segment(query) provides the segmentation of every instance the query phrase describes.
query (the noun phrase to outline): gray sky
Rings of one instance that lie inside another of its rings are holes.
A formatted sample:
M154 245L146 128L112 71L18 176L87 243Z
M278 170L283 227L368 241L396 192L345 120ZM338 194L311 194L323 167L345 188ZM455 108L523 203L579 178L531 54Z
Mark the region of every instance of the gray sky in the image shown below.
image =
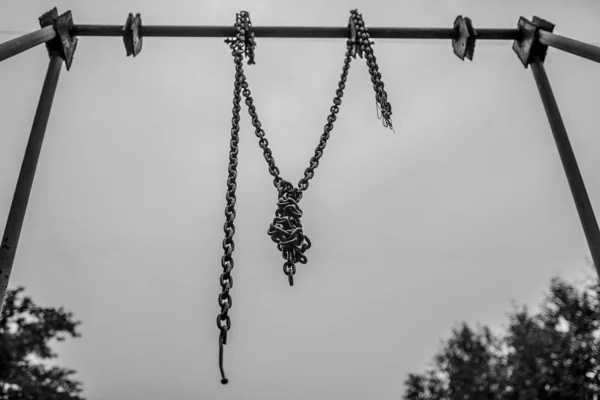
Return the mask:
M59 345L61 363L76 369L91 400L142 399L400 399L405 374L422 370L455 323L463 320L501 326L513 300L537 304L552 275L576 277L587 270L588 250L532 74L522 66L508 43L478 42L473 64L454 57L450 42L377 40L375 50L392 107L396 135L382 127L376 116L373 91L364 60L355 60L333 135L302 203L304 228L313 243L306 266L299 265L294 288L290 288L282 271L282 257L266 233L276 207L276 194L244 106L243 110L236 224L232 327L224 358L231 385L220 386L217 363L217 303L234 69L230 53L222 39L146 39L140 57L127 59L121 38L80 38L72 70L61 75L10 285L23 285L38 303L67 307L83 322L81 339ZM3 0L0 6L1 29L36 30L38 16L56 5L61 12L71 9L76 23L123 24L128 12L141 12L144 24L231 25L238 10L249 10L254 25L344 26L353 7L362 12L367 26L449 27L459 13L472 18L476 28L513 28L521 16L537 15L556 23L556 33L591 42L600 42L600 2L596 1L327 1L108 1L96 2ZM256 65L246 68L259 114L283 177L297 183L318 141L338 82L345 50L343 40L257 39ZM598 64L550 49L546 67L595 209L600 211L600 139L594 119L598 112L600 77ZM0 154L0 219L6 218L48 60L44 47L0 63L0 103L3 127Z

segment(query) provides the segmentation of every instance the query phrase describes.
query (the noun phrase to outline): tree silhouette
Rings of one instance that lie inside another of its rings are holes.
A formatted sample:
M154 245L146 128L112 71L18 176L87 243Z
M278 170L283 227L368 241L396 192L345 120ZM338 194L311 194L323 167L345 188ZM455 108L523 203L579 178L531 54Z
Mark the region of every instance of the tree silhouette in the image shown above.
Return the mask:
M598 400L600 392L600 285L596 279L586 281L581 289L559 278L553 278L549 290L537 313L531 313L527 307L515 307L509 315L509 323L505 333L496 336L486 327L471 328L465 323L452 330L451 337L443 343L440 351L435 355L429 369L424 374L409 374L405 381L404 400L481 399L500 400L567 399Z
M48 365L48 361L58 357L50 348L51 340L63 341L69 336L73 338L80 337L76 329L80 322L74 321L72 313L66 312L61 308L46 308L38 306L29 298L22 295L24 288L20 287L16 289L7 291L0 321L0 400L83 400L81 383L70 378L76 371Z

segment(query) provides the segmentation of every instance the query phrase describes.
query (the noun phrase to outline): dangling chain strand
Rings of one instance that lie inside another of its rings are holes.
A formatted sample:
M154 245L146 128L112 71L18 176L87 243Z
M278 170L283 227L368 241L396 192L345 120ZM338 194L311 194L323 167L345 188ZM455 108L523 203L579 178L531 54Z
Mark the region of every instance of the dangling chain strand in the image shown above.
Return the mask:
M223 241L224 254L221 261L223 272L220 277L220 282L222 290L218 297L218 301L221 311L217 318L217 325L220 331L219 340L219 366L222 378L220 383L227 384L228 380L225 375L223 364L223 357L224 347L227 342L227 334L231 327L231 322L228 312L232 306L232 299L229 293L233 285L233 280L231 273L234 266L233 254L234 248L233 238L235 231L234 221L235 215L237 166L238 162L239 127L241 106L241 78L243 74L243 56L247 55L249 64L254 64L254 47L252 43L252 36L246 37L245 34L249 25L248 15L245 11L237 14L235 27L238 33L235 39L226 39L225 41L231 48L236 70L234 88L233 111L230 147L225 211L226 221L224 225L225 237Z

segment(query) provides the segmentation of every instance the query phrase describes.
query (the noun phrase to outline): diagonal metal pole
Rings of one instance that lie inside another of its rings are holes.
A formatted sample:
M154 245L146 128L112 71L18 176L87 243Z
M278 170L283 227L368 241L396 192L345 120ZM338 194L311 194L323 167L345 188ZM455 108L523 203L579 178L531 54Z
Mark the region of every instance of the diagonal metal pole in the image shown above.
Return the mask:
M50 41L56 37L56 32L53 26L48 26L43 28L0 44L0 61L2 61L41 44Z
M538 38L540 43L584 58L600 63L600 47L562 36L542 30L538 31Z
M530 65L542 100L566 175L577 210L598 276L600 279L600 230L580 171L562 119L549 80L542 62L537 56Z
M43 141L63 61L58 52L53 52L51 56L30 134L7 220L4 233L0 247L0 309L2 308L13 265L27 207Z

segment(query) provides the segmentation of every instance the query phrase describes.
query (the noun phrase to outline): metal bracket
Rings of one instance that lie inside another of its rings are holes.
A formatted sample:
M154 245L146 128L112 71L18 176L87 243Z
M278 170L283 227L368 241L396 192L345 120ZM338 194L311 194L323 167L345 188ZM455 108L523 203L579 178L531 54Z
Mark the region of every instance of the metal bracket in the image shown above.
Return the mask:
M39 19L40 26L43 28L47 26L53 26L57 34L56 38L45 43L48 50L49 55L52 56L53 52L58 52L65 62L67 70L70 69L77 44L77 38L71 35L70 31L73 26L73 21L71 11L68 11L59 16L56 7L42 15Z
M472 61L474 55L474 51L477 33L473 26L470 18L460 15L455 19L453 27L455 31L455 36L452 40L452 45L454 50L454 54L459 58L464 61L465 57Z
M541 44L538 39L537 36L539 30L544 30L552 33L555 25L543 19L534 16L532 22L521 16L518 23L519 38L513 42L513 49L523 64L526 69L536 56L544 63L547 53L548 46Z
M125 46L126 52L126 56L131 56L135 57L141 52L143 43L141 33L142 22L140 13L138 13L134 16L131 12L129 14L125 24L123 28L123 41Z

